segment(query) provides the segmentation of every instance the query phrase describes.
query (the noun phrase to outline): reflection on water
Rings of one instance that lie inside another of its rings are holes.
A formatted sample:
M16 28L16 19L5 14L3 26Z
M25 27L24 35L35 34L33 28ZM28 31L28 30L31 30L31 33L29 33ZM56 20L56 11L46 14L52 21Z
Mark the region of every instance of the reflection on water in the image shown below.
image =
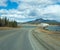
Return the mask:
M60 26L50 26L45 29L47 29L51 31L60 31Z

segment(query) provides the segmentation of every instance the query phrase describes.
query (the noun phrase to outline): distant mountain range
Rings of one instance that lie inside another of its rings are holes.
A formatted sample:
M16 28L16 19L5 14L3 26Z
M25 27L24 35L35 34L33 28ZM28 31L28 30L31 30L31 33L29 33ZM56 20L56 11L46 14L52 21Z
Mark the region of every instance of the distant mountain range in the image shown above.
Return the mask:
M60 22L59 22L55 20L45 20L41 18L39 19L37 19L33 21L29 21L25 23L34 24L44 23L53 24L60 24Z

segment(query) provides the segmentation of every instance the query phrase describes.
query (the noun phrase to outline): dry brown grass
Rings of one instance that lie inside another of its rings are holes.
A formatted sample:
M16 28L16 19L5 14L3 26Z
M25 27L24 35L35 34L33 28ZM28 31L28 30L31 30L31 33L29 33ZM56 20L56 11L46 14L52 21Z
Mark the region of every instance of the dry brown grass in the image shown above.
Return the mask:
M60 41L60 32L57 32L46 30L39 28L37 30L38 32L42 32L53 39L58 40L56 41Z
M43 32L49 34L60 34L60 32L51 31L38 28L38 31Z
M19 27L0 27L0 30L5 30L16 29L21 28L21 26L17 26Z
M0 30L5 30L14 29L12 27L0 27Z

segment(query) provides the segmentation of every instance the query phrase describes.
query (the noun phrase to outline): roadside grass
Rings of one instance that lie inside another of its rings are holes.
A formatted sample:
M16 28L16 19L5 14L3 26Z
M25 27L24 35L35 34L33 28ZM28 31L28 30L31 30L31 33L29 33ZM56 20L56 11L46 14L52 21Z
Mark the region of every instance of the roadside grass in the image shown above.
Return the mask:
M60 32L52 31L47 30L39 28L35 30L39 31L37 32L42 32L48 36L48 34L50 38L51 37L56 40L59 41L60 41Z
M39 28L36 30L49 34L60 34L60 32L55 31L51 31L40 28Z
M9 30L13 29L22 28L19 26L17 27L0 27L0 30Z
M8 30L12 29L12 27L0 27L0 30Z

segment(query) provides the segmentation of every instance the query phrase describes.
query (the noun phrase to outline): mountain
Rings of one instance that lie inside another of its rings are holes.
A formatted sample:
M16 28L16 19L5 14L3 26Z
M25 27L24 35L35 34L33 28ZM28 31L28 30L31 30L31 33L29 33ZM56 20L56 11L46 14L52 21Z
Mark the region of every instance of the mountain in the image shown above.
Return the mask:
M60 22L59 22L55 20L45 20L41 18L39 19L37 19L33 21L26 22L26 23L33 24L45 23L52 24L60 24Z

